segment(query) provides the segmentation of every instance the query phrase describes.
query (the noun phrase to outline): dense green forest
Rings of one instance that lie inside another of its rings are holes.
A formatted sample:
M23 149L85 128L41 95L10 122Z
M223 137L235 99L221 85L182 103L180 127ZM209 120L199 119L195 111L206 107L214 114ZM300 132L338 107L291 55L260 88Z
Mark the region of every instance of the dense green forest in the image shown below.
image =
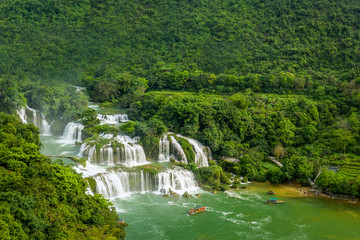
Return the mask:
M0 239L7 239L115 239L123 239L125 235L124 226L117 223L117 215L114 208L108 209L112 205L100 195L91 196L85 193L87 186L85 181L68 166L64 166L59 163L53 163L38 151L41 146L38 129L33 125L25 125L12 117L1 113L0 118L0 217Z
M152 88L182 88L182 79L191 73L196 76L204 74L228 74L247 77L256 90L271 91L272 83L280 81L284 90L301 89L326 85L338 87L339 83L352 81L359 77L360 5L358 1L323 0L309 1L270 0L182 1L117 1L113 0L101 1L92 0L70 1L18 0L14 1L1 1L0 6L1 21L0 52L1 59L0 72L21 75L28 75L32 78L58 78L69 81L76 81L82 72L98 73L112 67L119 72L128 72L148 79ZM293 87L281 78L297 78ZM202 83L195 80L190 88L198 90Z
M29 0L5 0L0 3L0 111L13 115L26 104L41 111L49 119L61 119L68 121L82 119L86 136L95 138L98 133L122 131L133 136L140 136L149 158L156 155L158 141L164 132L170 131L197 139L211 148L215 159L208 168L197 169L193 166L184 166L194 171L199 179L213 189L226 189L229 181L225 171L260 181L269 180L273 183L296 181L307 186L321 172L315 183L321 189L330 193L360 196L360 2L356 0L307 0L301 1L279 0L230 0L148 1L83 0L79 1ZM13 235L23 239L42 238L57 239L73 236L78 240L90 233L122 235L123 231L112 226L115 214L107 209L108 203L100 196L92 197L84 194L84 182L68 168L52 163L38 152L40 145L37 130L32 125L26 126L8 116L2 115L0 128L1 160L2 216L7 219L0 219L1 237L7 239ZM132 120L119 129L96 125L96 113L86 107L89 100L99 102L106 106L120 106L128 109L128 113ZM280 168L270 162L267 156L273 156L284 165ZM330 166L341 167L337 172L326 170ZM74 85L86 87L86 91L78 91ZM85 203L93 207L87 209L82 208ZM227 161L229 157L238 161ZM67 178L69 182L58 180Z

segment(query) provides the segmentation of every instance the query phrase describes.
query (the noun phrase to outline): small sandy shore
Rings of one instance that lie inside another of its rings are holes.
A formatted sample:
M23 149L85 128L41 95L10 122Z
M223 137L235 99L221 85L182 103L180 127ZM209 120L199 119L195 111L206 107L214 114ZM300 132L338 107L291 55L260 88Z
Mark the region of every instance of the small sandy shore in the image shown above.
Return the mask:
M250 190L267 192L270 190L274 191L277 195L285 197L306 197L313 196L313 194L310 194L310 188L308 187L303 187L299 184L298 183L286 184L282 184L274 185L268 182L261 183L259 182L253 182L247 186L247 189Z
M334 200L360 204L360 203L359 199L354 199L346 198L346 196L331 196L324 194L315 194L312 192L310 187L305 187L296 182L288 184L282 184L274 185L269 182L263 182L265 183L257 182L252 182L252 183L248 185L246 189L252 191L263 192L265 193L271 190L275 192L277 196L290 198L292 197L296 198L303 197L316 197L330 199L334 199Z

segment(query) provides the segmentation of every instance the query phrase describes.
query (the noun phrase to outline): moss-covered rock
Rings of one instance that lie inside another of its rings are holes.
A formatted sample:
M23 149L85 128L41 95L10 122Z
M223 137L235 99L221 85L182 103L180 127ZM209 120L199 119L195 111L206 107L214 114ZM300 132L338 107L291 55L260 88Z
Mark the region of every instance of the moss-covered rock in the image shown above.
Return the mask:
M86 163L87 159L85 158L70 157L69 156L70 159L77 163L83 165L81 166L86 167Z
M147 157L154 160L157 160L159 155L159 143L160 139L157 137L152 137L148 138L142 137L140 140L140 144L141 144L144 150Z
M196 169L195 172L198 181L204 184L209 186L213 189L221 190L220 189L222 188L224 189L228 187L221 187L221 185L226 185L230 187L231 182L230 181L229 176L223 170L220 166L216 165L211 165L208 167L204 167Z
M186 190L182 196L184 198L190 198L190 195Z
M94 178L90 177L86 178L84 178L85 182L86 180L89 185L90 187L90 189L94 194L96 191L96 182Z
M178 141L182 148L184 152L189 164L194 163L195 163L195 153L192 146L187 139L180 137L176 135L173 135L177 141Z
M161 172L163 168L163 166L159 164L147 164L149 165L144 165L135 167L136 171L142 171L152 174L150 175L155 175Z

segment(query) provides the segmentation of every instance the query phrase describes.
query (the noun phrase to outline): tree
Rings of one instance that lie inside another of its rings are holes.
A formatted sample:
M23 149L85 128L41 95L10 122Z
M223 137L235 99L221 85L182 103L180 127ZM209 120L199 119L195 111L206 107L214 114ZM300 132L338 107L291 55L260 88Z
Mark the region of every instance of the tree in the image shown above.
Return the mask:
M306 139L306 142L310 144L316 139L317 135L317 130L315 126L311 125L308 125L304 127L302 131L302 135L304 139L305 141Z
M283 119L283 120L279 122L278 126L279 126L277 130L276 131L277 134L280 142L281 142L286 145L284 146L288 146L292 145L293 141L293 139L295 135L294 131L296 128L290 120L286 118Z
M332 132L333 136L333 141L335 148L340 150L345 153L346 150L348 145L354 141L353 136L353 134L345 129L341 128L340 128L338 129L337 129Z
M21 93L19 88L17 84L17 80L12 76L6 75L2 76L0 76L0 107L2 104L2 107L6 108L11 111L17 110L20 106L24 106L26 101L22 94Z
M281 144L278 144L274 147L273 152L274 156L278 159L279 159L283 158L286 154L286 150L285 149Z
M96 101L102 102L106 101L110 101L113 99L114 99L119 96L119 92L116 84L113 82L105 80L102 80L95 85L93 95L93 100Z
M234 104L237 108L242 109L246 109L247 107L246 97L242 94L241 93L237 93L233 95L230 98L230 99Z
M169 75L168 79L169 83L169 86L171 89L178 90L182 89L184 85L189 79L189 72L185 70L183 71L176 71Z

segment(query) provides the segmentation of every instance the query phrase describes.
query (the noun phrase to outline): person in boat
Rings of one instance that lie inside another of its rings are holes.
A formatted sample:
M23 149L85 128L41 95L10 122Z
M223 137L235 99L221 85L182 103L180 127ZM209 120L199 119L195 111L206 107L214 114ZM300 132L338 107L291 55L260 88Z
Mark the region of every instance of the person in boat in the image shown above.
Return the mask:
M206 209L206 207L195 207L197 208L190 209L188 212L188 214L192 215L193 214L199 212L205 211Z
M264 203L269 204L277 204L286 203L284 201L280 201L276 198L271 198L265 201L264 202Z

